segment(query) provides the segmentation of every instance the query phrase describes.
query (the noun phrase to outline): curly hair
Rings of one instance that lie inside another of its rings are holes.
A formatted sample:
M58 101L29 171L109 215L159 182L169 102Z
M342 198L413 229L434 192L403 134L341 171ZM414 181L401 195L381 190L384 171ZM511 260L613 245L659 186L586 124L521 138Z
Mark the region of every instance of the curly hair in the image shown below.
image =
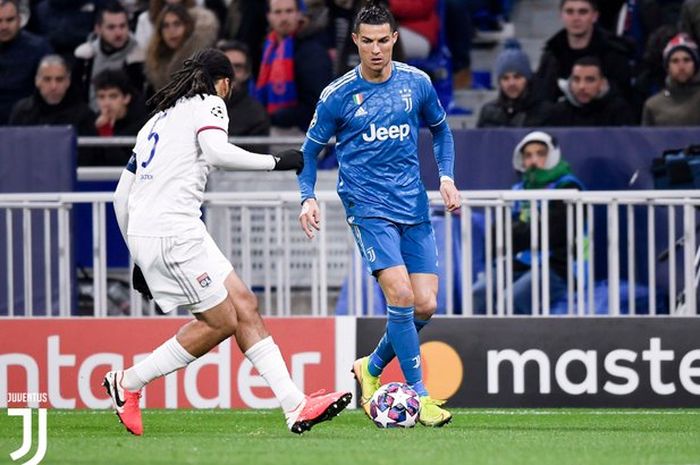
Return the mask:
M195 53L185 61L183 69L174 73L170 81L146 103L154 107L153 114L163 111L173 106L181 98L187 98L199 95L216 95L215 82L223 78L234 79L234 72L230 62L224 53L212 48L206 48Z

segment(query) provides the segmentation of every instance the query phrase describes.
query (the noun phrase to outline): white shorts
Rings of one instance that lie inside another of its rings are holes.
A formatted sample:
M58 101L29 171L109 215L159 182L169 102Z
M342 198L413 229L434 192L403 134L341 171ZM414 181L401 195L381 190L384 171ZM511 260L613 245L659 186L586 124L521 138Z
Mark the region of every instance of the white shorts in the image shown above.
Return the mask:
M195 313L207 310L221 303L228 295L224 283L225 279L234 268L215 244L207 231L186 237L162 237L128 236L129 248L135 262L141 268L155 301L163 312L185 309Z

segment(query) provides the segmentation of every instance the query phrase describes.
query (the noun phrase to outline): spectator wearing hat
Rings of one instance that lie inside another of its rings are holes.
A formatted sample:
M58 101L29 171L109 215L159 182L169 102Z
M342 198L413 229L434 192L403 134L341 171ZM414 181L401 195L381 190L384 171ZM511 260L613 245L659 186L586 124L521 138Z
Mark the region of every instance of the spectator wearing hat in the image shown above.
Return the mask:
M631 106L612 88L603 72L600 60L595 56L581 58L574 64L571 76L567 79L559 81L560 88L564 95L554 106L549 119L545 125L554 126L585 126L589 127L610 126L626 126L638 124L638 120Z
M663 64L667 74L664 90L646 100L644 105L642 119L642 124L646 126L691 126L700 125L700 75L698 71L699 56L697 44L686 33L680 33L673 37L668 43L663 52Z
M553 104L547 101L539 99L534 95L532 81L533 75L527 55L522 51L518 42L514 39L506 42L505 49L496 57L495 72L498 80L499 92L498 98L485 104L481 110L477 124L478 128L493 127L530 127L542 125L547 119Z
M513 190L554 189L585 189L584 185L573 173L570 166L562 157L561 150L555 138L546 132L534 131L525 136L514 149L512 162L515 169L522 176L521 181L513 186ZM531 250L531 204L526 201L519 201L513 206L511 231L513 258L513 282L505 285L512 288L513 302L513 313L518 314L532 314L532 266L534 259L541 260L543 257L533 257ZM550 201L549 206L549 235L550 239L549 270L549 295L550 305L566 295L567 257L567 222L566 207L563 201ZM485 314L487 306L487 286L485 276L480 273L473 287L474 313ZM495 286L491 286L495 297L496 291Z

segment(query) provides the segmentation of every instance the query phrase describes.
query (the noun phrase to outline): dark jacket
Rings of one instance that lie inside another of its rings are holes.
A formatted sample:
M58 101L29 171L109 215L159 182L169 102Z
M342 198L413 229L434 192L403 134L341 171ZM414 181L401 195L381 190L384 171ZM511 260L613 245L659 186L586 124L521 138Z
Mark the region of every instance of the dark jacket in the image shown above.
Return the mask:
M145 79L143 67L145 56L143 50L132 36L122 49L115 50L106 45L98 38L94 38L82 44L76 48L74 53L75 61L72 72L72 80L81 90L83 100L87 101L93 111L97 111L94 89L92 85L92 79L101 72L107 69L115 70L120 69L125 72L134 91L139 93L143 92Z
M8 43L0 44L0 125L7 123L13 107L20 99L31 95L35 88L34 81L38 65L42 57L52 52L49 42L43 38L21 30L15 39Z
M68 60L72 57L74 49L83 42L93 29L95 15L103 3L101 0L43 0L38 3L32 21L35 27L35 32L47 38L57 53L63 56Z
M297 127L303 131L307 129L313 115L317 101L325 86L329 84L333 77L332 64L327 51L320 42L313 37L308 37L295 40L294 47L294 72L297 95L297 106L282 109L271 115L271 125L289 128Z
M78 135L96 135L94 124L96 116L80 98L77 92L71 88L61 102L56 105L48 105L36 89L34 94L19 101L14 107L11 114L9 123L16 126L47 125L73 125Z
M621 95L627 97L631 95L631 84L632 68L631 61L634 51L625 41L600 28L596 27L588 47L581 49L571 49L568 43L566 30L561 30L546 42L537 72L535 82L538 83L537 94L550 101L556 101L561 95L557 82L559 78L568 79L574 64L577 60L586 56L595 56L601 60L604 74Z
M584 105L578 104L572 96L568 95L555 104L545 125L550 126L580 127L603 126L629 126L638 124L635 113L629 104L612 90Z
M506 97L501 90L497 99L486 103L481 109L477 125L478 128L498 127L529 127L542 126L547 119L553 105L551 102L536 98L529 84L528 88L520 98L514 100Z
M561 201L551 201L549 205L548 220L549 225L550 251L550 269L564 279L567 275L567 223L566 204ZM531 226L530 221L524 221L520 216L520 208L527 207L526 202L520 202L513 211L512 235L514 260L513 265L514 271L530 271L529 264L518 258L522 252L529 252L531 247ZM552 183L548 188L555 189L575 189L580 190L584 189L583 183L573 175L568 175ZM523 183L518 183L513 187L517 190L524 189Z
M132 152L132 147L106 147L96 148L89 152L84 151L78 154L78 164L81 166L125 166L129 159ZM132 99L128 107L125 117L115 122L113 132L113 137L126 136L135 136L146 122L148 118L146 107L140 95L132 95Z
M242 88L232 93L227 105L229 120L229 125L228 129L229 135L242 136L269 135L270 127L270 119L264 107L249 94L247 85Z

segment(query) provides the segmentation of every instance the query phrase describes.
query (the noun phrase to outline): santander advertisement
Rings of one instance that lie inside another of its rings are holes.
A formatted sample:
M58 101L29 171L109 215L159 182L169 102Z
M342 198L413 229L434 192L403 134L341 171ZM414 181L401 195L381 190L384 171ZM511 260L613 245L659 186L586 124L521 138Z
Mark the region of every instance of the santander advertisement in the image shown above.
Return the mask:
M109 408L111 404L101 384L106 371L128 367L145 356L170 337L188 320L177 318L75 319L7 319L0 322L0 408L22 406L60 408ZM141 405L148 408L273 408L279 405L263 379L243 355L234 340L229 339L184 369L152 382L144 390ZM267 320L266 324L281 351L295 383L306 393L334 387L335 359L335 327L333 318L281 318Z

